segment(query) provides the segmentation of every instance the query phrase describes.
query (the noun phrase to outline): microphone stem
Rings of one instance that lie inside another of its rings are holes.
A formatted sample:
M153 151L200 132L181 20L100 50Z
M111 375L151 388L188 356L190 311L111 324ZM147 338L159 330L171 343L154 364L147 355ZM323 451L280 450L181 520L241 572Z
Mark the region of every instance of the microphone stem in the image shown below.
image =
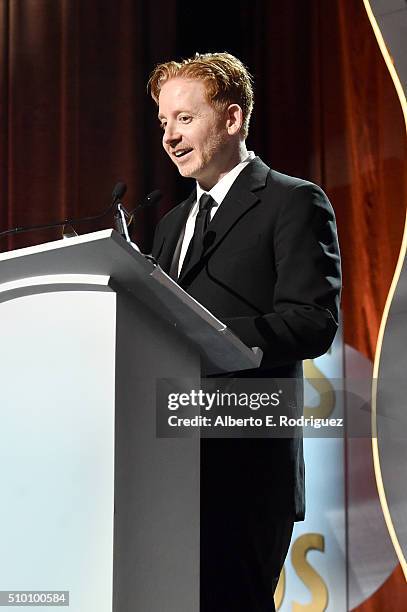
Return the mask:
M131 239L128 231L127 222L124 210L120 201L117 205L117 211L115 216L120 218L118 220L119 222L120 232L122 236L126 239L127 242L131 242Z

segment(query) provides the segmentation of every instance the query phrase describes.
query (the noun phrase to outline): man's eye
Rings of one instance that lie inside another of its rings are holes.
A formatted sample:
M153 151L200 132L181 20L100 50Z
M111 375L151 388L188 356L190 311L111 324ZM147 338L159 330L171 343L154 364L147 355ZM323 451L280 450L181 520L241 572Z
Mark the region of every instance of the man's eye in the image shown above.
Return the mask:
M166 123L162 122L160 124L161 131L162 130L164 131L166 127Z
M191 121L191 117L189 116L183 115L179 117L180 122L183 123L189 123Z

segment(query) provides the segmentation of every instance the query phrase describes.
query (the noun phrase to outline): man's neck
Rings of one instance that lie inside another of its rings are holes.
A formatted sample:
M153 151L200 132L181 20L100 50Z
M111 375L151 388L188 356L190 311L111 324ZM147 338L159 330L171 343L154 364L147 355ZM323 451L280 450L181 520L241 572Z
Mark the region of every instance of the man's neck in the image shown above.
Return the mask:
M203 190L208 191L215 185L234 168L240 163L244 161L248 157L248 153L245 141L239 141L239 146L231 151L230 156L226 158L222 168L219 172L215 177L208 178L208 180L198 181L199 185Z

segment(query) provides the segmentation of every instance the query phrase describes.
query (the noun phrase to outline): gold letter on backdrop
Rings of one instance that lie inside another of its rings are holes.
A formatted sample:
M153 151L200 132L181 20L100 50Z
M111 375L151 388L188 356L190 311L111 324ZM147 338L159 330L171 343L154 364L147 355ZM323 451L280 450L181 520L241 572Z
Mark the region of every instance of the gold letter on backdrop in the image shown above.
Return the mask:
M328 605L328 592L327 587L323 579L309 563L306 558L308 551L312 550L325 551L323 534L313 533L301 535L295 542L291 551L291 557L293 566L297 574L308 588L310 590L312 598L310 604L301 604L293 602L292 612L324 612Z

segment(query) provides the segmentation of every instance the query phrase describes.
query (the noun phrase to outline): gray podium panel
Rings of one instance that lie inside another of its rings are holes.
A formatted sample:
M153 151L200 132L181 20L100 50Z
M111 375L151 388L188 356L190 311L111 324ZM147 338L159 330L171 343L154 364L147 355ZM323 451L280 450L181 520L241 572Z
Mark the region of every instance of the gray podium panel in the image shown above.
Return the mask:
M0 310L0 386L1 392L0 413L2 437L0 448L0 485L2 492L0 511L1 550L0 559L0 590L70 590L70 610L111 611L113 558L114 448L115 355L115 294L111 292L64 292L30 295L2 303Z
M178 287L161 269L145 259L111 229L0 255L0 414L4 442L0 452L0 480L4 501L0 513L0 591L69 591L69 609L75 612L199 612L199 550L200 474L199 439L159 439L156 435L156 388L158 378L188 378L198 386L201 373L255 368L261 360L261 351L250 350L215 317Z
M117 360L116 395L116 409L115 530L115 549L114 612L124 612L131 610L149 612L199 612L199 536L200 514L200 467L199 438L185 439L156 438L155 396L157 379L161 377L188 377L199 385L200 375L199 355L176 331L155 317L148 309L140 305L136 311L131 306L133 299L129 294L118 293L117 345L121 347ZM149 352L145 347L155 348Z

